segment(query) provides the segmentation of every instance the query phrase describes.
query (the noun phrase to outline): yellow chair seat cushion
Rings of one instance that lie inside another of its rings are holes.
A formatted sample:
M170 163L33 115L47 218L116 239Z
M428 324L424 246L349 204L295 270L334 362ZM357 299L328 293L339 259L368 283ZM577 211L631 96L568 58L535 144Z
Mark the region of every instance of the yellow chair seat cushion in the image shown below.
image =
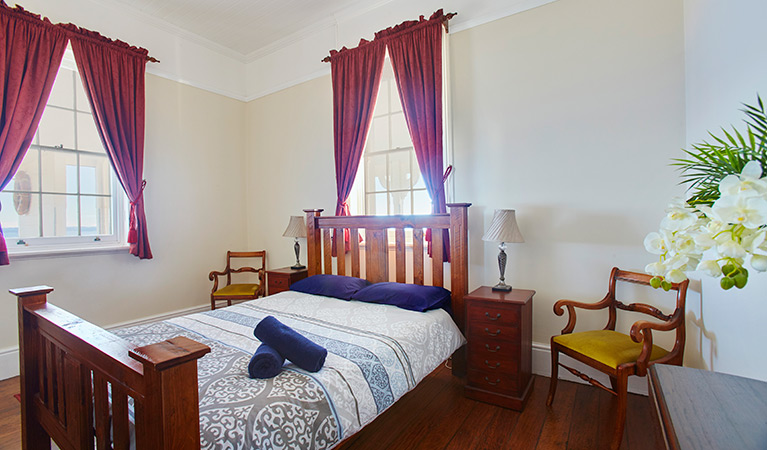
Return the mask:
M248 296L255 296L260 286L259 284L231 284L220 289L213 293L214 298L215 297Z
M615 369L620 365L629 362L635 362L641 353L642 343L635 343L629 335L610 330L596 330L555 336L553 341L565 347ZM665 356L668 351L653 344L650 359L651 361Z

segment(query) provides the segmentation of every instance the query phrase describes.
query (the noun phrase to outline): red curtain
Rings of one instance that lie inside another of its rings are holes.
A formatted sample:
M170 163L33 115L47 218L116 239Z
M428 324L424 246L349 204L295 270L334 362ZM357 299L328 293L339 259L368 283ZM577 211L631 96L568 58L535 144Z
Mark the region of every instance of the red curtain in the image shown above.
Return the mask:
M0 167L0 190L6 187L18 169L32 141L49 96L67 44L67 35L51 24L48 20L24 11L19 7L11 9L4 2L0 2L0 74L3 84L0 93ZM5 240L0 226L0 265L9 265L9 260Z
M385 54L385 44L381 42L367 42L363 40L358 48L331 52L331 64L334 111L334 147L337 193L336 216L349 216L348 199L355 179L371 122L377 94L379 89ZM348 252L349 246L348 230L345 230L345 244Z
M386 39L398 89L410 135L414 145L415 154L429 194L432 200L432 213L447 213L443 175L443 156L442 83L442 28L443 18L442 9L433 14L429 20L411 21L377 33L375 39ZM444 230L444 260L449 261L449 246L447 230ZM432 254L430 236L427 231L429 255Z
M130 201L130 210L128 240L130 253L142 259L151 259L152 255L148 238L143 196L146 182L143 178L145 115L145 71L147 50L131 47L122 42L109 40L96 33L81 29L70 24L64 26L70 31L73 51L76 61L102 142L107 152L110 161Z

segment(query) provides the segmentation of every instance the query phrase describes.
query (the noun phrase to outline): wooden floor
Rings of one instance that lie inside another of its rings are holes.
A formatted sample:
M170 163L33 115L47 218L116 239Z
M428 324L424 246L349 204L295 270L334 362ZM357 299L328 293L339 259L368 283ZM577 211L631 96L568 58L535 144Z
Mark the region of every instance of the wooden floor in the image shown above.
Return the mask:
M414 391L409 393L373 422L348 440L342 448L348 450L399 449L552 449L595 450L606 448L611 428L613 413L611 395L595 387L560 380L553 407L549 409L545 404L549 378L536 376L534 389L525 410L521 413L464 398L461 379L453 377L444 366L428 376ZM649 398L629 394L627 423L621 450L663 449L662 439L652 416ZM0 382L0 449L20 449L20 431L19 404L13 395L18 392L18 377Z

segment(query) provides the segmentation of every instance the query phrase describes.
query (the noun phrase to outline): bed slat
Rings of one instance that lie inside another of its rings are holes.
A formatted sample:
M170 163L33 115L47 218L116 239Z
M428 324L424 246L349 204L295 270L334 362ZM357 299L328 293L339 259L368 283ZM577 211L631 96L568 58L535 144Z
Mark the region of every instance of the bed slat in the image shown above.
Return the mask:
M387 231L384 229L367 229L366 232L367 245L366 250L366 279L373 283L384 282L389 281L388 272L388 254Z
M351 268L352 272L350 276L360 278L360 255L359 234L359 230L356 228L351 228L350 231L351 257Z
M422 228L413 228L413 272L414 284L420 285L424 285L424 252L423 243L424 233Z
M64 398L64 352L58 347L54 346L55 364L55 378L56 383L55 387L56 393L56 406L55 410L60 422L65 427L67 423L66 406Z
M127 393L123 389L116 385L112 385L112 405L114 441L114 450L128 450L130 446L128 407L128 398Z
M323 229L323 245L324 267L324 274L332 274L332 248L331 229Z
M406 283L406 257L405 236L405 232L404 228L397 228L395 231L395 260L396 282L401 283Z
M109 420L110 414L109 407L107 383L103 376L94 371L93 377L94 389L93 388L94 400L95 432L96 442L96 448L99 450L106 450L110 448L109 443Z
M335 231L337 237L335 243L336 247L336 251L337 259L336 257L337 271L337 275L346 275L345 259L345 234L343 228L336 228Z
M431 238L432 236L432 285L442 287L444 286L444 279L443 270L444 266L443 261L443 237L442 230L436 229L432 229Z

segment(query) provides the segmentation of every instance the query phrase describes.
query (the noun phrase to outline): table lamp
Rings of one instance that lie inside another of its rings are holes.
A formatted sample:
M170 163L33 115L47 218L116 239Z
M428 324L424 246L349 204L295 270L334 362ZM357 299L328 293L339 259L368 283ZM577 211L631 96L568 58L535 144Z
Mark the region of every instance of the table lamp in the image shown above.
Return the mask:
M300 256L300 246L298 238L306 238L306 225L303 217L299 216L291 216L289 223L283 235L285 237L293 237L295 240L294 247L296 258L296 264L290 268L296 270L305 269L305 266L300 264L299 254Z
M518 227L515 216L515 210L501 209L496 209L491 224L482 238L485 241L497 242L500 241L499 250L498 261L500 273L500 282L491 289L494 291L499 291L510 292L513 288L505 283L505 268L507 260L507 256L505 252L505 243L523 243L524 239Z

